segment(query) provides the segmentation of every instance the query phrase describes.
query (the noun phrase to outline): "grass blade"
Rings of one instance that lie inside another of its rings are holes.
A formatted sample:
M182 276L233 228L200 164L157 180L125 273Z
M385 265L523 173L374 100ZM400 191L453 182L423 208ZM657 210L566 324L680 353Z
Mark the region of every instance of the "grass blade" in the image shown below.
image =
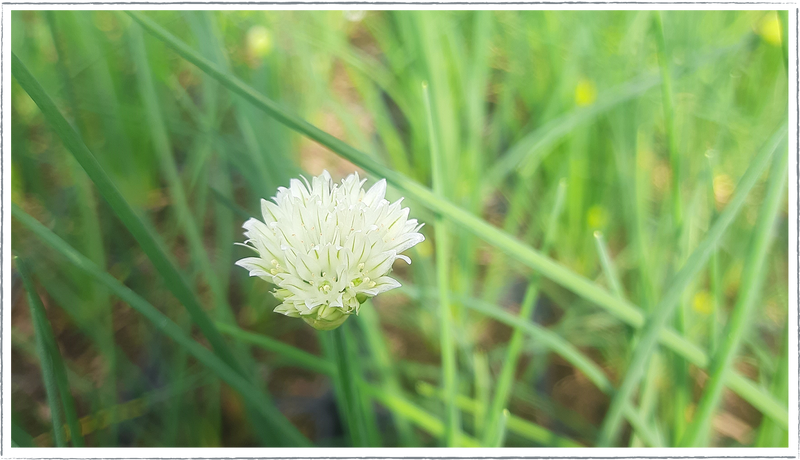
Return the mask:
M522 319L483 301L463 296L454 295L453 298L469 309L476 311L507 325L528 335L539 344L559 355L581 372L599 389L606 394L613 394L614 390L613 385L600 367L585 355L576 347L554 332L537 324ZM625 415L637 430L647 426L638 419L640 418L630 405L625 410ZM410 296L423 299L428 298L435 298L433 293L420 292L409 286L403 286L401 289ZM655 438L649 431L636 432L650 445L657 445Z
M584 446L570 439L561 436L544 427L514 415L509 412L506 417L505 427L508 431L514 433L542 446L555 447L584 447ZM441 390L423 381L418 381L416 385L416 389L419 394L426 397L435 397L441 399L443 396ZM459 395L457 401L460 409L466 412L478 413L480 403L463 395Z
M269 420L283 422L275 424L281 435L294 446L310 446L309 442L277 409L271 400L221 358L195 341L175 323L148 302L107 273L98 268L95 264L82 255L16 205L12 203L12 215L38 237L43 242L62 255L77 268L85 272L104 285L118 297L140 313L162 332L188 351L192 355L242 395L244 399Z
M750 245L748 257L745 263L737 302L732 312L719 349L713 357L708 380L696 411L694 420L686 432L686 437L680 444L687 447L698 447L705 443L713 416L722 396L726 374L730 371L743 336L747 333L763 279L763 268L772 238L773 227L785 195L783 193L788 167L788 156L781 151L775 155L772 168L768 182L769 186Z
M52 370L56 386L64 407L64 412L68 429L66 440L70 440L75 447L84 447L85 443L83 438L81 426L78 420L76 406L71 393L65 365L40 298L37 294L27 267L23 260L16 257L17 266L28 294L32 314L37 332L37 348L39 344L38 336L41 335L46 348L44 353L39 352L40 357L49 361L52 365ZM57 431L61 432L60 424ZM54 412L54 422L56 416Z
M493 447L502 447L505 441L507 424L509 420L510 413L507 409L503 409L500 419L496 426L496 431L493 437L494 443L488 446Z
M615 267L609 255L607 246L604 239L602 232L596 230L593 235L595 240L597 251L600 259L603 272L611 288L613 294L620 298L625 298L625 295Z
M455 400L458 388L456 352L452 330L453 320L452 306L449 297L449 265L450 261L449 252L449 233L446 222L441 216L437 216L434 230L435 236L436 271L439 300L440 345L442 357L443 386L445 393L446 416L445 445L452 448L455 444L460 424L458 420L459 416ZM422 86L431 151L433 186L434 192L444 196L445 184L444 164L446 161L441 154L434 125L428 83L423 83Z
M508 403L514 381L514 377L517 369L517 363L522 350L524 334L522 329L516 328L510 340L490 409L486 435L483 441L487 445L496 445L499 440L491 438L501 432L497 426ZM558 218L563 210L564 198L566 194L566 182L562 179L559 184L554 203L550 215L548 226L542 248L544 254L548 253L553 241L557 225ZM526 320L531 317L539 295L539 288L540 276L534 276L529 281L518 316L522 320Z
M16 442L17 445L12 447L35 447L33 437L28 433L20 426L16 422L12 416L11 425L11 432L12 442Z
M681 174L680 156L677 151L673 104L672 73L670 67L670 54L664 38L662 11L653 11L653 17L654 31L661 77L662 101L664 113L665 135L666 149L668 153L672 172L672 201L673 225L677 235L680 231L682 219L682 201L680 195Z
M788 374L788 352L789 348L788 343L788 327L784 327L781 354L777 357L778 361L777 368L770 388L773 395L777 398L785 405L787 404L789 379ZM755 447L788 446L788 431L781 427L777 427L773 419L764 417L759 428L755 443Z
M44 383L47 401L50 410L55 447L66 447L65 436L61 426L62 410L59 400L59 390L55 375L55 362L57 354L52 353L46 330L49 326L44 312L44 308L34 286L24 262L15 256L16 265L27 293L30 312L35 332L36 345L37 353L39 357L42 376Z
M491 377L488 360L486 353L477 349L473 354L474 392L476 405L473 414L473 423L475 435L481 440L486 434L486 424L485 420L491 403L490 399L491 391Z
M290 363L312 371L330 375L335 372L335 368L330 362L280 341L267 336L247 331L235 326L220 322L216 322L216 325L223 334L227 334L241 342L254 345L279 355Z
M128 230L132 234L164 280L165 284L186 309L199 329L208 340L217 354L243 376L247 375L244 369L228 348L221 335L203 309L198 299L183 276L169 257L163 243L157 237L146 221L137 214L125 199L74 130L63 117L51 99L16 55L12 55L12 72L18 82L39 107L51 127L61 139L65 146L76 158L110 206ZM286 431L290 433L292 428L278 424L272 428L278 432ZM278 423L275 418L267 423Z
M360 390L366 393L373 399L395 412L400 413L406 418L425 431L436 437L444 437L445 426L440 419L439 419L405 399L399 394L381 391L365 382L361 381L359 385ZM459 431L457 442L458 446L473 447L481 447L480 443L475 439Z
M786 124L783 124L765 145L750 165L736 188L736 193L702 241L675 277L670 287L648 320L642 332L642 338L638 344L621 385L614 397L601 429L599 445L605 447L613 443L617 436L625 406L641 377L647 362L658 340L659 335L676 307L685 288L707 261L717 242L742 207L748 194L768 164L769 160L786 138Z

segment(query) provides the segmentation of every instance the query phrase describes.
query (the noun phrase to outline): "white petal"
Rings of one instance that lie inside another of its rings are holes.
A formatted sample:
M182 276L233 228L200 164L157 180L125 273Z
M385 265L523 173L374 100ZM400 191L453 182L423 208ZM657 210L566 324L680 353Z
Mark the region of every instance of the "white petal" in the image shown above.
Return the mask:
M273 311L277 313L280 313L290 317L300 317L300 314L293 304L285 302L277 306Z
M369 189L364 196L363 201L368 206L373 203L381 200L384 198L387 184L385 179L381 179Z
M379 277L387 273L395 260L396 252L392 250L384 252L373 258L366 264L365 271L366 271L375 278Z
M387 291L402 286L399 282L392 278L388 276L382 276L375 280L376 285L362 291L364 293L371 296L374 296Z

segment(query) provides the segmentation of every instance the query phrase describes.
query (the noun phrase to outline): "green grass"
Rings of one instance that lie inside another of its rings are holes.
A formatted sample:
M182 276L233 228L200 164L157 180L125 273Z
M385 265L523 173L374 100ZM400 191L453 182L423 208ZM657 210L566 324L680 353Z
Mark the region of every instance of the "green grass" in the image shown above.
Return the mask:
M19 258L13 285L24 284L29 306L13 314L12 437L16 445L159 446L786 446L788 441L788 232L786 194L787 53L785 12L718 12L368 11L362 19L336 11L200 12L15 11L12 15L12 247ZM425 224L426 241L408 252L414 263L394 267L403 287L363 304L359 315L334 332L315 332L301 321L276 315L270 285L236 267L243 220L259 214L259 203L300 173L317 174L325 167L337 179L359 168L372 182L386 177L391 200L404 196L413 216ZM738 418L740 433L714 430L717 415ZM135 415L101 418L138 399L147 402Z

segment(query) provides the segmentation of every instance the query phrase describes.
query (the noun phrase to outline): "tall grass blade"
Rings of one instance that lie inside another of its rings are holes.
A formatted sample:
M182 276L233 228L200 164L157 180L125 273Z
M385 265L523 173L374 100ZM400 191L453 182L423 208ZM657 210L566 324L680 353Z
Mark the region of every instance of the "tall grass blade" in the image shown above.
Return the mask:
M788 327L784 326L781 354L777 358L778 362L777 369L773 377L771 388L771 393L785 405L788 403L789 371L788 367L789 361L788 357L789 347L788 343L789 337ZM773 419L765 417L762 421L758 431L755 443L756 447L788 446L788 432L785 428L777 426Z

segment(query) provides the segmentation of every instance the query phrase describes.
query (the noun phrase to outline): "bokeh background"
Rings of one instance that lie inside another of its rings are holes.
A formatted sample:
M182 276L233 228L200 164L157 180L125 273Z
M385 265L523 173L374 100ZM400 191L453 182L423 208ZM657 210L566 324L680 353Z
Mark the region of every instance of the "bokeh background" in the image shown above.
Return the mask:
M226 11L153 11L144 14L213 63L267 97L404 176L431 187L431 143L421 82L429 82L433 127L444 168L441 195L649 315L736 192L738 181L770 138L787 128L786 12L762 11ZM273 313L272 286L232 264L248 252L232 243L243 240L240 225L294 176L328 171L337 179L364 170L281 124L188 62L121 11L13 11L12 50L55 103L130 206L153 232L262 395L267 395L284 416L269 423L293 425L316 446L357 446L336 372L330 338L300 321ZM621 385L642 330L526 266L458 224L435 236L436 216L423 202L407 199L412 216L425 223L426 241L409 252L414 264L394 267L404 287L377 297L345 324L366 434L360 445L389 446L488 445L523 446L595 446L613 393L587 376L586 362L615 388ZM47 321L36 322L18 270L14 270L12 288L12 439L18 446L76 445L67 425L72 411L87 446L267 446L284 444L236 389L94 277L79 269L17 217L12 222L12 249L27 266ZM12 81L12 202L64 241L151 304L206 348L209 344L160 273L16 79ZM786 446L788 265L786 193L784 188L770 226L754 307L735 336L740 345L726 371L744 378L749 387L725 391L705 425L707 446ZM748 274L749 255L771 182L764 173L707 261L684 290L668 325L712 360L723 347ZM708 369L662 346L652 355L630 404L641 425L624 424L615 446L680 446L710 379ZM458 393L455 401L462 437L448 440L442 384L441 318L436 273L445 264ZM512 347L518 348L505 405L510 413L498 429L487 422ZM64 379L55 367L56 398L49 397L45 364L63 361ZM447 245L447 260L436 260L436 244ZM36 348L49 329L54 340ZM403 196L390 182L389 199ZM526 302L528 314L513 323Z

